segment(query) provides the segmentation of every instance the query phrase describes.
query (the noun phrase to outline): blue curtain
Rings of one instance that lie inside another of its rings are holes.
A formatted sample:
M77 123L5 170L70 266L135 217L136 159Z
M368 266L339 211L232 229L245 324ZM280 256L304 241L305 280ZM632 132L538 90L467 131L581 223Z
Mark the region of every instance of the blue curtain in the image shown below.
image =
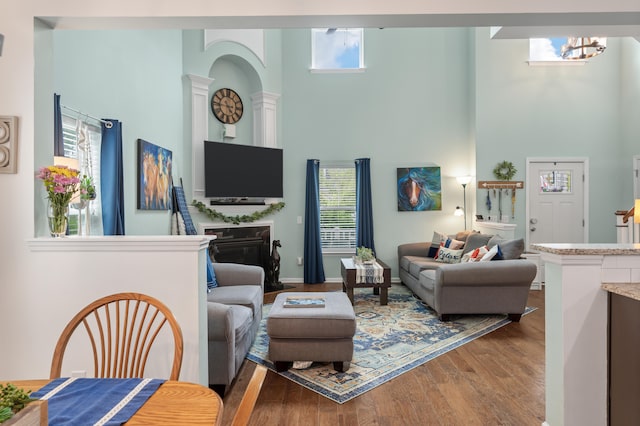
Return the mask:
M304 283L323 283L325 280L320 232L320 211L319 188L319 160L307 159L306 182L305 215L304 248Z
M63 137L62 118L60 100L60 95L54 93L54 156L64 156L64 144Z
M124 206L123 175L122 154L122 132L121 123L117 120L111 120L109 119L102 123L101 160L101 189L102 215L104 235L125 235Z
M370 167L370 158L361 158L355 160L356 178L356 244L358 248L362 246L370 248L375 254L373 218Z

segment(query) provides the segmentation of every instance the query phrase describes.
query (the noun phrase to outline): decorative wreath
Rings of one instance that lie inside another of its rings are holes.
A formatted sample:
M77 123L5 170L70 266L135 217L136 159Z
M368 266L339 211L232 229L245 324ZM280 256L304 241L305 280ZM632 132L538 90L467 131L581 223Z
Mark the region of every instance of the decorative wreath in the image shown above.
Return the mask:
M511 162L507 161L503 161L496 166L493 170L493 173L497 179L502 180L508 181L512 179L516 174L517 170Z

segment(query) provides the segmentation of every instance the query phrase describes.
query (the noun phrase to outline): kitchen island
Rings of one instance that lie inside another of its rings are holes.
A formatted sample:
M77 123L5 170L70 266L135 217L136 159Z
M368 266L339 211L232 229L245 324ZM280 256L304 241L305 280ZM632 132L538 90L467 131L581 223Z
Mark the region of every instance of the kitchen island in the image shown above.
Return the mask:
M602 288L604 283L640 283L640 244L536 244L531 248L541 253L541 259L545 266L545 388L545 425L553 426L566 425L606 425L608 421L608 291Z

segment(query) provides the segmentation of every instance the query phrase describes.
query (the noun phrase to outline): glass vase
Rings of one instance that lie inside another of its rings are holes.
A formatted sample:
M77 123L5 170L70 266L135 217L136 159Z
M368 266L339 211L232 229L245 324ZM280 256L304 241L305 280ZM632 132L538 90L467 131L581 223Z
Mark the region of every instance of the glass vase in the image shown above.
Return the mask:
M59 204L53 203L49 200L47 210L49 230L52 237L56 238L65 236L67 231L68 217L68 205L63 204Z

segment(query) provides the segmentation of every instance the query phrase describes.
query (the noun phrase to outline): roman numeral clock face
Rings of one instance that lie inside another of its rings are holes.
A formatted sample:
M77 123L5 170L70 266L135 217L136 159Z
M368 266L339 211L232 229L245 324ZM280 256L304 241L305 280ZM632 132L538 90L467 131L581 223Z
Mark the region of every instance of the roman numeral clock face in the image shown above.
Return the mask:
M239 121L243 113L243 104L241 99L237 93L233 90L228 88L222 88L215 92L211 100L212 111L215 117L221 122L227 124L233 124Z

